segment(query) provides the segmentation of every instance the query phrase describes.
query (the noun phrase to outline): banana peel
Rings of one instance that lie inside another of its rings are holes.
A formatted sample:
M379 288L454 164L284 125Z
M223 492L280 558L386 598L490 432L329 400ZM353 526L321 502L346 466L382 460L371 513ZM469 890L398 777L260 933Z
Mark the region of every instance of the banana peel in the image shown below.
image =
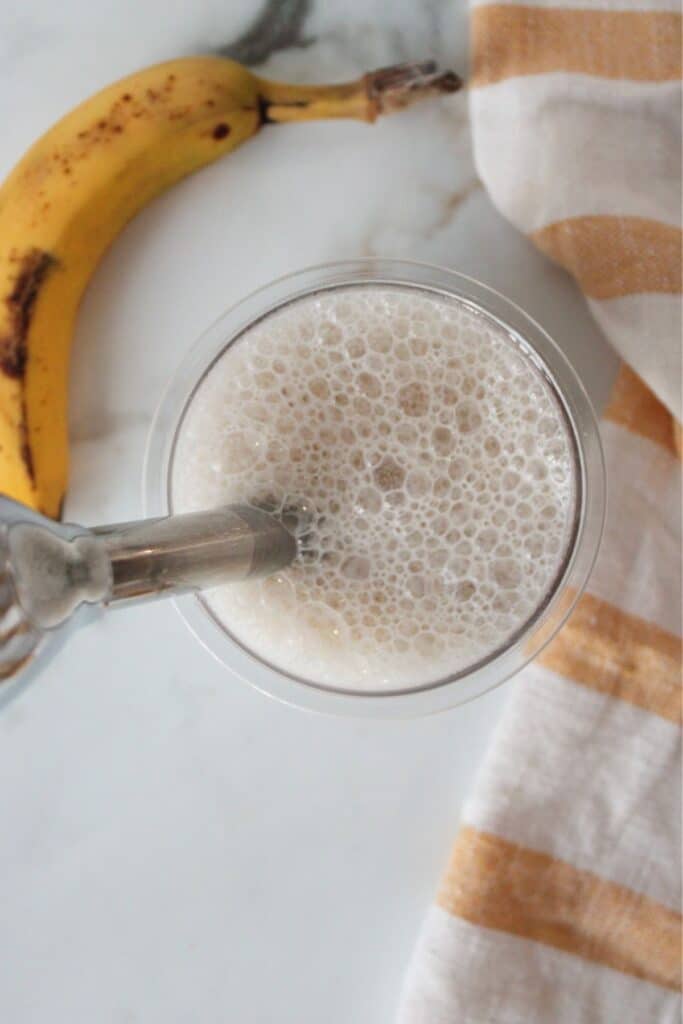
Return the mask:
M69 355L77 310L84 291L102 255L129 220L151 200L179 180L233 150L269 124L333 118L353 118L368 122L427 96L454 92L462 82L453 72L440 72L432 62L397 66L372 72L352 82L336 85L290 85L262 79L238 63L219 57L184 58L145 69L104 89L64 117L31 147L0 188L0 492L54 518L60 515L68 478L67 398Z

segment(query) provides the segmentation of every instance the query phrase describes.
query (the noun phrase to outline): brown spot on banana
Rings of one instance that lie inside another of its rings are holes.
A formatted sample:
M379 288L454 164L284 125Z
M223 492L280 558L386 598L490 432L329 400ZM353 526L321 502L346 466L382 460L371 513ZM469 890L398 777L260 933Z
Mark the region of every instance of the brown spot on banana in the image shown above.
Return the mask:
M28 431L28 416L25 395L22 395L21 408L21 421L19 425L20 433L20 454L30 480L35 484L35 471L33 455L30 445Z
M213 130L212 135L213 138L218 141L223 139L227 137L231 130L229 125L225 122L221 122L216 124Z
M13 380L24 380L27 361L27 341L33 310L41 287L49 270L57 263L50 253L32 247L13 261L18 264L13 286L4 301L7 314L8 332L0 338L0 371ZM29 441L26 402L23 392L21 402L20 439L20 454L30 480L35 481L34 461Z
M20 256L16 276L11 290L3 301L7 312L8 332L0 338L0 371L12 379L19 380L24 376L27 358L27 336L35 303L42 284L48 272L56 263L55 258L49 253L33 247Z

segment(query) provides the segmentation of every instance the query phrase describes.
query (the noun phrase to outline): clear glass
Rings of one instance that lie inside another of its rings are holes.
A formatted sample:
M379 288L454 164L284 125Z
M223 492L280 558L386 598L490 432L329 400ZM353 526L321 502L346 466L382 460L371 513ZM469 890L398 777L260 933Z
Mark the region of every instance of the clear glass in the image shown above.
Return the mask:
M605 514L605 471L597 421L586 392L566 357L543 329L512 302L481 283L447 269L407 261L374 259L361 259L322 265L291 274L259 289L227 312L203 334L174 375L161 401L151 429L144 469L144 499L146 515L162 515L173 511L170 484L175 445L183 415L201 381L222 353L256 322L283 305L321 290L358 285L399 285L456 298L478 309L501 325L540 370L564 411L575 449L576 511L572 542L552 588L523 628L501 647L467 670L432 684L399 691L363 692L331 689L295 677L273 667L239 644L214 617L201 595L185 595L174 602L184 620L201 643L222 662L228 672L276 698L315 711L379 717L401 717L433 713L469 701L503 682L535 657L561 627L583 591L597 555Z

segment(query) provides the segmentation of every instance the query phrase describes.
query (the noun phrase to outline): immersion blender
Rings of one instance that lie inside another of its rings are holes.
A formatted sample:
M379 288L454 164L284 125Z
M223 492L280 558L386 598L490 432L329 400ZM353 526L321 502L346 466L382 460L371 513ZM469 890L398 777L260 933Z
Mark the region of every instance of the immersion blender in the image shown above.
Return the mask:
M299 552L299 530L306 517L305 507L284 511L279 518L264 509L247 504L233 505L212 510L92 528L55 522L10 499L0 496L0 681L16 674L30 659L42 636L66 623L81 605L103 605L204 589L220 584L267 576L290 564Z

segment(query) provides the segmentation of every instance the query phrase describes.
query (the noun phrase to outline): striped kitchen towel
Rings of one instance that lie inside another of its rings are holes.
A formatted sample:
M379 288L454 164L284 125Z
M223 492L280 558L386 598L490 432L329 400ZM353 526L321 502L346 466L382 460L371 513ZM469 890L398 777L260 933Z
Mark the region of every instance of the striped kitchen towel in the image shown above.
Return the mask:
M605 333L625 360L601 426L608 471L608 519L601 552L587 592L563 631L516 683L462 823L445 877L423 929L405 985L399 1016L401 1024L676 1024L681 1020L681 467L678 455L681 373L681 15L667 0L573 1L560 7L538 0L532 5L477 3L472 10L471 113L478 170L498 208L549 256L575 276Z

